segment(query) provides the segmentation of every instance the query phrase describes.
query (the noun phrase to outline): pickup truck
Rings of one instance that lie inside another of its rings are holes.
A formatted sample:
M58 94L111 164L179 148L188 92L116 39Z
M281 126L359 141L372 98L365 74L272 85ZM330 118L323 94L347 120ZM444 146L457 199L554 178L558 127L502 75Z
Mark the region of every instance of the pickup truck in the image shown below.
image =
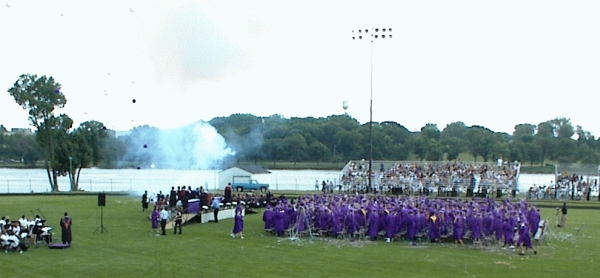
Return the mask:
M257 182L259 181L255 180L250 180L248 181L235 181L232 185L232 189L234 189L239 192L245 191L258 190L265 192L269 188L269 184L262 184Z

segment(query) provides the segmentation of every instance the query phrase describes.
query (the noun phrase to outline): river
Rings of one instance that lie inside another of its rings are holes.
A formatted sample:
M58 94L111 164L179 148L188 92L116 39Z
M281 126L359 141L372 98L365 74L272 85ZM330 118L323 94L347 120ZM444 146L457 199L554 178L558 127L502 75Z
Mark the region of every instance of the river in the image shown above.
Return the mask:
M194 188L204 187L210 190L218 190L219 170L184 170L150 169L141 170L129 169L102 169L93 168L82 170L79 180L80 189L93 192L119 192L128 191L141 195L144 190L151 192L169 191L172 186L190 186ZM260 182L270 184L270 190L277 190L309 191L315 189L315 181L329 180L337 184L341 177L341 171L309 170L270 170L271 174L258 175L254 177ZM48 192L50 188L45 169L10 169L2 168L0 172L0 193L33 193ZM552 174L520 174L518 186L519 191L524 192L533 185L547 185L555 179ZM69 177L59 177L59 191L69 191L70 187Z

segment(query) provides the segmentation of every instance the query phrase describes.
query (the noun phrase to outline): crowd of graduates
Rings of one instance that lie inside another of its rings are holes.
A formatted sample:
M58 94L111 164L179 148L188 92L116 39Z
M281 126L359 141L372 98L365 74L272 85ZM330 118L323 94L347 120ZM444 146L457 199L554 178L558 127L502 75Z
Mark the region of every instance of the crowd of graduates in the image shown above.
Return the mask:
M353 195L338 195L317 194L303 196L293 200L282 199L275 205L269 204L263 214L264 227L266 231L272 232L278 236L285 236L289 233L299 235L306 234L323 236L351 238L364 237L373 240L383 239L387 242L394 240L404 240L413 244L425 238L432 242L447 240L462 244L465 238L479 244L485 240L496 241L504 247L514 248L515 245L534 250L531 239L538 231L541 215L535 205L528 205L525 200L513 201L509 198L501 201L485 198L460 199L456 198L432 199L425 197L398 197L394 196L357 194ZM522 248L521 255L526 250Z

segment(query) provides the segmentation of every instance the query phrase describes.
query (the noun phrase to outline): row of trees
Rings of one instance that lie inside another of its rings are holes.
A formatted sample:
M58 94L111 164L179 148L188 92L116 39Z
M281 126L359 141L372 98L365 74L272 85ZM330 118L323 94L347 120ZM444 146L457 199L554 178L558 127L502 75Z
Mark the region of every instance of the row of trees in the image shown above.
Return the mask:
M235 162L250 161L344 161L370 157L370 133L373 139L373 160L400 160L415 159L433 161L458 159L459 154L467 152L477 159L487 161L499 158L522 161L542 165L548 160L600 164L600 141L580 126L574 126L567 118L558 118L537 124L516 124L513 134L495 132L481 126L467 126L461 122L450 123L442 131L434 124L427 124L418 132L411 132L398 123L389 121L372 124L371 134L369 124L362 124L347 115L335 115L324 118L284 118L279 115L260 117L249 114L236 114L226 117L217 117L208 122L225 138L228 145L237 154L224 160L231 159ZM72 181L71 190L77 190L79 176L83 168L95 166L114 168L124 165L148 164L147 157L127 150L140 147L132 144L146 139L138 137L156 133L156 128L147 126L135 127L129 135L116 138L109 136L101 122L93 121L85 122L73 129L73 120L64 114L55 115L54 110L65 106L67 101L57 82L51 77L23 74L8 91L18 104L29 111L29 122L35 129L35 136L18 135L5 135L6 130L0 126L0 156L3 161L17 160L33 167L37 161L43 161L52 191L59 191L57 176L69 175Z
M461 122L450 123L442 131L434 124L427 124L418 132L411 132L398 123L389 121L372 124L373 150L373 160L400 160L413 159L433 161L458 159L460 153L469 153L477 160L489 161L500 158L527 162L542 165L548 160L567 163L577 162L595 164L600 163L600 141L595 139L591 133L583 130L581 126L574 126L567 118L558 118L537 124L516 124L513 134L496 132L481 126L467 126ZM227 117L214 118L210 122L237 152L240 159L257 160L321 161L326 160L345 161L358 158L369 158L370 142L369 124L361 124L356 120L346 115L337 115L324 118L297 118L285 119L277 115L264 118L246 114L238 114Z

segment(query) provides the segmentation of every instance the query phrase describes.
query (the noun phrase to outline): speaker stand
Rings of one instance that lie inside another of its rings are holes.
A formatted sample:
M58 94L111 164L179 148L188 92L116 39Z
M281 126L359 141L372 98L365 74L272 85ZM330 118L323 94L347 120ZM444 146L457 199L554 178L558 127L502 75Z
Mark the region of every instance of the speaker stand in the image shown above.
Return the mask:
M104 227L103 222L103 206L99 207L101 208L101 225L93 232L95 233L99 231L99 229L101 233L105 233L104 232L108 233L108 230Z

